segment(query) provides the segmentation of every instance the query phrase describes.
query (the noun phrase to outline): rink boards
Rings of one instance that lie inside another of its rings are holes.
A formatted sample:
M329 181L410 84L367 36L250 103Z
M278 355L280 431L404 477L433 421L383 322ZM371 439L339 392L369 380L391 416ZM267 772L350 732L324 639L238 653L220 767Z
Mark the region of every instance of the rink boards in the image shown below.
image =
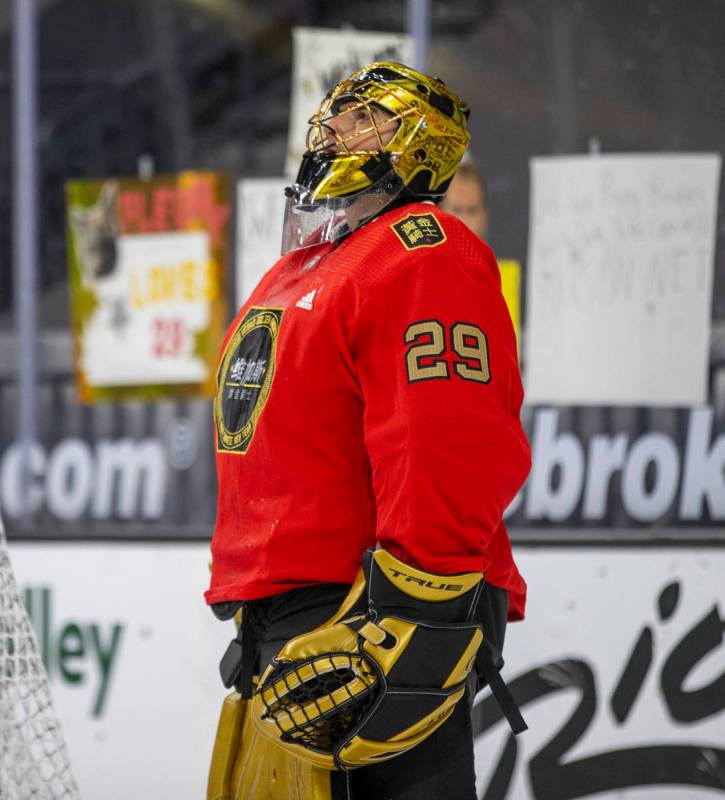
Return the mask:
M479 797L513 800L572 798L594 795L609 800L708 798L725 790L725 648L722 641L725 616L725 550L717 548L519 548L515 554L529 585L528 619L508 629L504 675L520 704L531 730L513 740L494 702L484 689L473 708ZM231 623L217 623L202 601L208 578L208 547L198 544L31 544L11 541L11 559L35 627L82 795L103 800L126 800L130 797L164 796L193 800L203 796L218 707L225 693L218 677L217 662L232 634Z

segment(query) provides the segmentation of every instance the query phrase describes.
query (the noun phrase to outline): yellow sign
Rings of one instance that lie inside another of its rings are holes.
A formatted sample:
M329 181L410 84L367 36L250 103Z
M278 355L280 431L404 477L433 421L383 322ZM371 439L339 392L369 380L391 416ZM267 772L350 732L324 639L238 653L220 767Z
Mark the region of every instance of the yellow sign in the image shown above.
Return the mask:
M223 336L226 316L223 288L223 272L227 254L230 205L226 177L211 173L189 172L146 180L118 179L71 181L67 184L67 225L73 324L79 393L82 401L137 399L149 400L168 395L213 395L217 352Z
M501 278L502 290L505 299L509 310L516 335L520 353L520 319L521 297L521 266L519 262L515 260L509 260L503 259L498 261Z

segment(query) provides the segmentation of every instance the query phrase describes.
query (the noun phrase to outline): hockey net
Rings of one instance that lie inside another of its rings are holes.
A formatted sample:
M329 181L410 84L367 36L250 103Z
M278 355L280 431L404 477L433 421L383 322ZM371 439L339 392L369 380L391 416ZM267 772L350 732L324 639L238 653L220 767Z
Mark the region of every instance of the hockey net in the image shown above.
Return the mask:
M0 800L78 800L78 790L71 773L68 756L60 728L52 705L47 675L39 653L34 633L18 592L10 563L3 525L0 517Z

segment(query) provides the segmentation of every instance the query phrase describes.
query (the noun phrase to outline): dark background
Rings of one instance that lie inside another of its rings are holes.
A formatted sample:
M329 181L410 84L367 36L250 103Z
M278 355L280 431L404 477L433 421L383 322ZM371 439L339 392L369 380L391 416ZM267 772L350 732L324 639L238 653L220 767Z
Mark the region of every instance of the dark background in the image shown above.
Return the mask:
M214 169L245 177L277 176L283 171L291 80L291 27L299 25L405 31L407 3L384 0L247 0L40 0L39 41L41 188L41 327L68 328L63 185L67 178L136 174L140 154L152 155L157 173L192 168ZM472 106L472 152L486 170L489 183L492 243L499 256L526 261L528 226L528 161L534 155L587 152L596 139L603 152L722 151L725 126L725 4L720 0L651 0L433 0L429 70L448 81ZM0 3L0 330L12 328L10 2ZM714 320L725 320L725 220L721 201L713 308Z
M63 183L70 178L137 175L140 156L151 156L157 174L189 168L219 170L234 178L281 176L285 160L291 81L291 30L297 25L404 32L407 3L378 0L95 0L39 0L40 229L39 362L37 437L47 453L72 436L95 448L101 440L161 440L169 452L184 431L184 468L169 467L164 512L160 519L94 518L86 511L79 519L59 520L45 508L27 525L6 518L9 535L40 538L209 539L214 521L216 487L213 462L210 401L205 399L79 406L75 391L69 317ZM615 152L721 152L725 136L725 3L721 0L654 0L634 3L623 0L432 0L432 30L428 71L444 79L472 105L472 153L487 172L492 243L499 257L519 259L526 269L530 157L560 153ZM5 458L17 436L18 406L11 259L12 204L10 2L0 0L0 457ZM697 539L725 541L725 529L704 510L701 518L683 527L675 504L655 522L639 526L622 511L617 478L612 483L606 518L593 522L582 519L578 509L566 521L526 520L520 511L509 521L514 541L661 541L691 544ZM682 456L686 446L690 416L688 409L559 407L559 431L576 433L584 449L593 435L626 433L630 442L651 430L670 436ZM725 427L725 219L721 197L717 233L709 401L713 409L713 442ZM527 406L522 419L531 435L536 409ZM234 284L228 280L228 298L233 309Z

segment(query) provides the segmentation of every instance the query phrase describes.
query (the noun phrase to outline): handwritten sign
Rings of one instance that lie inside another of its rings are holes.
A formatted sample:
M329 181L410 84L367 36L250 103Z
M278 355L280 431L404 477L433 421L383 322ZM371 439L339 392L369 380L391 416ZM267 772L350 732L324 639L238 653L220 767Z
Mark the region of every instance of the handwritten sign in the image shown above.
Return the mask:
M268 179L244 179L239 182L237 188L237 227L236 298L238 308L242 306L265 272L273 266L280 256L285 200L284 189L290 182L283 178L270 178Z
M147 399L174 394L213 394L215 361L226 317L222 280L227 244L226 234L230 209L225 178L209 173L183 173L176 176L161 176L152 180L112 179L101 181L70 181L67 186L69 263L79 397L86 403L106 399Z
M329 29L301 28L293 29L293 59L290 122L285 174L292 180L296 176L305 147L309 119L325 95L333 86L353 72L375 61L382 60L410 63L412 59L412 39L404 34Z
M527 292L526 391L530 403L653 405L685 406L704 403L706 396L717 194L721 159L716 155L608 155L593 157L536 158L531 165L531 214Z

